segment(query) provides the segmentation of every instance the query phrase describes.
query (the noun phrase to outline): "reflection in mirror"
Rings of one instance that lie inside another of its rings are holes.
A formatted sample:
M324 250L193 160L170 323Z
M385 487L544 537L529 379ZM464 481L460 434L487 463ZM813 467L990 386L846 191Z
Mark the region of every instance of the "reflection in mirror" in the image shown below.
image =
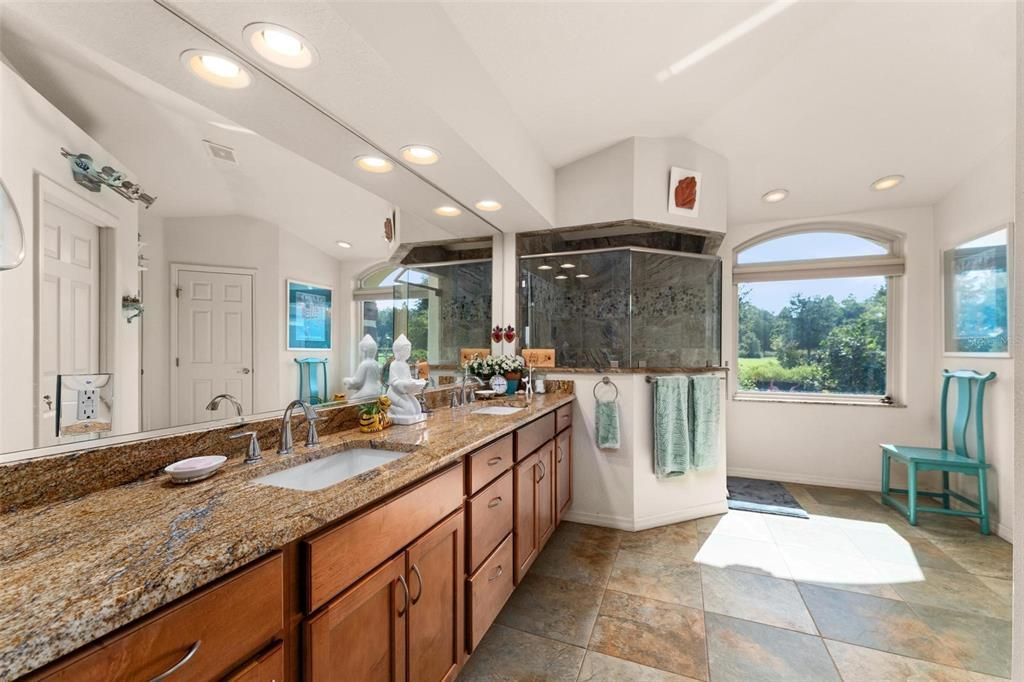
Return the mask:
M0 270L7 270L15 268L23 261L25 253L24 246L24 230L20 217L11 197L2 181L0 181Z
M469 217L441 228L406 208L397 194L408 193L411 204L438 205L437 188L409 189L416 176L397 171L374 193L284 142L299 116L316 122L319 147L368 146L285 90L254 71L252 88L222 91L194 78L177 62L183 46L204 47L209 39L155 5L137 6L153 24L145 43L123 40L124 22L93 15L66 5L56 14L45 4L21 3L0 24L2 117L3 216L7 227L13 200L22 208L27 256L23 267L0 274L0 376L0 454L223 420L233 424L257 414L276 413L296 397L320 405L360 391L342 378L356 376L361 360L357 343L367 332L380 344L374 358L384 364L399 333L414 339L416 357L440 366L457 363L457 345L486 335L490 319L490 260L438 265L388 266L389 274L370 285L377 298L368 297L365 270L370 263L399 263L403 228L418 239L443 240L485 234L488 253L492 228ZM268 134L223 112L246 108L286 112L293 120L269 121ZM100 14L114 11L107 3L82 3ZM399 233L393 241L385 238L385 220ZM105 52L139 49L135 59ZM1 252L18 247L4 233ZM455 316L464 326L441 324Z

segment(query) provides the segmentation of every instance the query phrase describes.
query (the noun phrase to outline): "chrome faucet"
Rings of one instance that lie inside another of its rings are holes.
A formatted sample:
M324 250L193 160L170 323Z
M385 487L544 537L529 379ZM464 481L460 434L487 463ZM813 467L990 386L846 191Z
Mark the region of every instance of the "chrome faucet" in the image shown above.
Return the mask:
M534 394L534 381L533 374L534 368L530 365L527 369L528 373L525 389L525 396L527 403L530 403Z
M239 400L231 394L227 393L223 393L213 397L206 406L205 409L209 411L215 411L219 409L221 402L227 401L234 407L237 417L242 418L243 414L243 408Z
M294 407L301 407L306 418L308 426L307 435L305 443L306 447L311 447L319 444L319 439L315 425L316 420L322 419L312 406L301 400L293 400L285 409L282 420L278 454L283 455L291 454L293 450L293 440L291 426L291 418Z
M259 463L262 459L258 438L258 433L255 431L245 431L228 437L232 440L248 437L250 439L248 444L247 453L244 463L249 464Z
M470 391L467 395L467 381L471 380L481 387L486 386L480 378L475 375L469 375L467 371L463 377L460 394L460 405L464 405L475 401L475 393Z

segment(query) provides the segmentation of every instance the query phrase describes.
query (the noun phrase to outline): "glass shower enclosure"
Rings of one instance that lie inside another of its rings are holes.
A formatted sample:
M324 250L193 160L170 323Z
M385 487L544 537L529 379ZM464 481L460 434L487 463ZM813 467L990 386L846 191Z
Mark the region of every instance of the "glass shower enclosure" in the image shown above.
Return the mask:
M721 365L721 289L722 265L720 257L633 247L521 256L519 262L518 316L523 348L555 348L556 366L571 368L689 368Z

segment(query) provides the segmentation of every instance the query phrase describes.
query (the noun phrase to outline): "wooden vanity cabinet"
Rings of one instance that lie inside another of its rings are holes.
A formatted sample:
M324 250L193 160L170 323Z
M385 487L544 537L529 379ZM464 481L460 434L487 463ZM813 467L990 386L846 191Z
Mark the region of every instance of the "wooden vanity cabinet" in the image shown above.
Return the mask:
M556 475L555 462L555 443L553 439L540 448L536 484L536 501L537 507L536 518L538 542L538 550L542 550L554 532L556 525L556 502L555 479Z
M517 463L514 469L514 581L517 586L539 553L539 537L537 533L537 473L540 456L537 452Z
M168 680L203 680L222 679L273 641L283 630L283 561L280 553L275 553L143 619L122 632L110 636L29 678L51 682L96 682L148 680L155 678L178 666Z
M224 682L285 682L285 655L283 642L278 642L272 647L241 667L226 678Z

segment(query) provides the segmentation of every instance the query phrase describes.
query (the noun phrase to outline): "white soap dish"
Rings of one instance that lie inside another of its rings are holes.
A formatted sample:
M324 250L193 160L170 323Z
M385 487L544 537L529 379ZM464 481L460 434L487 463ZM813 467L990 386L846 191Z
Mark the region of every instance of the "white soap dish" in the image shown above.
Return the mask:
M484 400L488 400L495 397L497 391L487 389L484 389L475 391L475 395L480 399Z
M224 466L227 460L226 456L215 455L188 458L169 464L164 470L170 477L172 482L179 484L191 483L205 479L211 476Z

